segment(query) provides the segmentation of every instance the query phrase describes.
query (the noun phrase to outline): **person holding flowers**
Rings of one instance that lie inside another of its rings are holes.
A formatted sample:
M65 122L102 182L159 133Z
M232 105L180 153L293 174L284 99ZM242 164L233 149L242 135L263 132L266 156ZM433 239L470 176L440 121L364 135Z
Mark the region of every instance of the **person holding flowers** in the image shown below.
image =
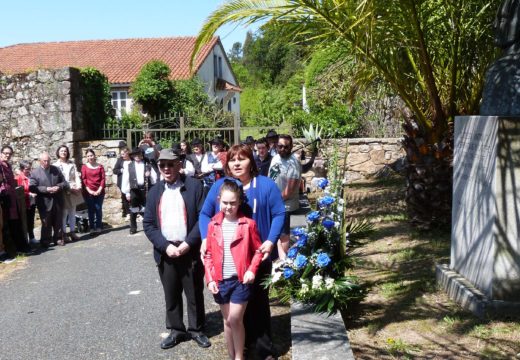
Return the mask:
M263 256L258 249L262 246L255 221L246 217L238 211L243 197L243 191L235 181L225 180L220 190L218 199L221 211L212 218L208 228L207 246L204 260L206 280L209 291L213 294L215 300L220 306L224 321L224 331L229 355L231 359L240 360L244 359L244 349L245 333L243 321L243 316L252 293L251 287Z
M254 295L249 301L244 316L244 323L246 334L246 345L252 344L261 358L266 359L274 358L272 345L269 300L269 289L261 284L271 272L273 262L277 257L276 244L283 227L285 215L285 207L280 191L272 180L264 176L258 175L258 170L250 147L244 144L232 146L227 153L225 171L227 177L219 179L210 189L199 216L199 223L202 240L201 255L205 255L206 249L205 240L208 234L208 226L212 217L220 211L220 205L217 200L221 187L226 179L235 179L240 181L244 190L245 200L240 207L240 212L256 222L262 244L259 250L263 255L263 260L260 265L253 286Z

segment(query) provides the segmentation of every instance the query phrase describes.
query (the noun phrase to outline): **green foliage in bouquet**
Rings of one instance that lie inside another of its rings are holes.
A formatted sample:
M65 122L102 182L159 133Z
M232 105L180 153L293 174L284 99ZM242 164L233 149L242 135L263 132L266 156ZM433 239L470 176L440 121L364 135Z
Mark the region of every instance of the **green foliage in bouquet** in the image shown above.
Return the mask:
M349 303L362 300L365 295L365 291L358 278L350 272L353 266L352 259L348 253L350 243L349 238L356 236L356 231L360 230L365 233L371 230L371 225L365 221L361 225L346 221L344 213L345 200L343 196L344 183L343 178L344 172L339 167L338 151L335 151L329 160L329 179L322 178L318 182L318 187L322 189L324 195L317 200L317 209L307 214L307 226L293 229L292 234L293 245L289 250L286 259L279 260L273 264L273 270L271 275L264 284L275 288L282 301L295 300L310 305L317 312L325 312L330 315L346 309Z

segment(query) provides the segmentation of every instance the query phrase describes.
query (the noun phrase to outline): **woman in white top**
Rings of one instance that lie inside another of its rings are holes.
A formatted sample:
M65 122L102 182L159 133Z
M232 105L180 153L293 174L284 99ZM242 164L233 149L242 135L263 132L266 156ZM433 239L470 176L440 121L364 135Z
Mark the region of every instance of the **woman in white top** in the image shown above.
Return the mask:
M79 174L76 170L75 164L70 159L70 151L66 145L62 145L57 148L56 155L58 159L53 165L60 169L65 179L69 184L70 190L64 191L63 196L64 198L62 228L63 234L66 234L65 241L75 241L79 239L75 233L76 213L76 206L83 201L81 193L81 182ZM69 226L70 232L66 233L67 223Z

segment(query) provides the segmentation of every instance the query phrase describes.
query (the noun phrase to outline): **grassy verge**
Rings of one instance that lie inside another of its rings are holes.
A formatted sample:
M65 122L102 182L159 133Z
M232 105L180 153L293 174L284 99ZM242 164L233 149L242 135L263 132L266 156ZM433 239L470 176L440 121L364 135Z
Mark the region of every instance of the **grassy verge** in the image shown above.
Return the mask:
M357 359L513 359L520 353L520 323L518 319L500 318L478 319L449 300L445 293L437 288L434 267L436 263L448 263L450 250L450 229L437 229L425 232L416 231L408 224L404 201L404 180L397 178L382 181L368 181L350 186L348 193L348 215L355 218L370 218L376 225L376 230L352 252L356 262L356 274L368 284L370 291L365 301L351 311L346 323L351 344Z

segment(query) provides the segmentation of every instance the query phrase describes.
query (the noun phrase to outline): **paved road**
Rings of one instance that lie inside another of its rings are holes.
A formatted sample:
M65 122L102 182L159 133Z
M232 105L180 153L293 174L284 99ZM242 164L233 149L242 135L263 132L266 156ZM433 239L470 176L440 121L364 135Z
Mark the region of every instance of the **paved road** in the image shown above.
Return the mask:
M151 245L142 232L130 237L126 228L107 232L93 239L86 237L81 241L61 247L54 247L45 252L28 257L25 268L17 270L0 281L0 359L12 360L23 359L64 359L226 359L220 311L206 291L207 333L213 343L210 349L201 349L192 341L181 344L170 350L160 350L159 343L165 334L163 293L153 258Z

